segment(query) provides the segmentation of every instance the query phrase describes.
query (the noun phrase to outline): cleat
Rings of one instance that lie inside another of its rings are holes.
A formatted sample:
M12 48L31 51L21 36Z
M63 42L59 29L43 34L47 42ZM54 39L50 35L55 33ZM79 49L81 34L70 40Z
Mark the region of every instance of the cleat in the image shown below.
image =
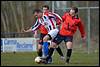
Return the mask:
M48 60L48 64L51 64L52 62L52 58L51 56Z
M60 59L63 60L66 58L63 56L61 56Z
M51 64L52 62L52 57L47 60L47 57L41 57L42 60L41 61L42 63L47 64Z
M41 62L44 64L48 64L48 62L47 62L45 57L41 57Z
M69 64L69 62L64 63L67 64Z

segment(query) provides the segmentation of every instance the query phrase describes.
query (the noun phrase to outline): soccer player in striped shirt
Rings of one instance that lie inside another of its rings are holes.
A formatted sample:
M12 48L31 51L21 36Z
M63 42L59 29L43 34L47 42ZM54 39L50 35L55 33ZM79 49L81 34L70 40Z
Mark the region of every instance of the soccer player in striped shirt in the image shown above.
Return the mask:
M44 24L43 21L42 15L43 15L41 11L39 10L35 10L34 13L34 15L38 17L37 21L36 22L30 29L26 30L23 31L25 32L29 32L33 31L34 32L38 29L39 29L41 33L40 37L40 41L38 45L38 56L40 56L41 58L42 54L42 47L43 41L42 43L43 39L43 38L47 33L48 32L47 29L46 29ZM43 50L45 50L44 54L48 54L48 47ZM60 51L60 55L63 56L63 54L61 54L62 53L61 50ZM58 49L61 49L59 47L55 49L57 49L58 52Z
M42 50L43 38L46 34L47 36L48 31L47 30L42 24L41 17L42 19L43 14L41 10L37 9L35 9L33 13L36 18L36 22L35 23L31 28L27 30L22 30L25 32L33 32L34 33L34 37L37 37L37 30L41 31L40 32L40 37L38 38L40 38L38 46L38 48L37 52L38 56L42 57L43 53L42 55Z
M49 12L49 6L45 5L42 7L43 11L43 16L44 20L43 21L45 25L45 26L48 30L48 34L43 38L43 45L44 47L48 45L47 41L52 39L55 38L59 31L58 27L60 26L62 19L58 14L51 12ZM57 46L56 49L61 56L61 59L65 59L64 58L63 54L59 46ZM44 51L46 51L45 48ZM47 54L48 54L48 53L47 52ZM46 56L47 56L47 55L46 54Z

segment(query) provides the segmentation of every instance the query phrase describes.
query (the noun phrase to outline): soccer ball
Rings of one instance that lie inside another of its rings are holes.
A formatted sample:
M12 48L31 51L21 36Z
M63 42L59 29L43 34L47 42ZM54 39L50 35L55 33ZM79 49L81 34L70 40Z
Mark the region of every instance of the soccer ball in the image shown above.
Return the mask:
M40 57L36 57L35 60L36 63L41 63L41 59L42 60Z

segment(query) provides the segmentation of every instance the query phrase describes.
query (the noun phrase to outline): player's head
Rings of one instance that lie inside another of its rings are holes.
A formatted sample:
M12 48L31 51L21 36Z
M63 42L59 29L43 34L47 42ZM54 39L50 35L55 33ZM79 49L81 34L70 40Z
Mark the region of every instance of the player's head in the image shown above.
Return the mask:
M43 7L42 5L43 12L49 12L49 6L48 5L44 5Z
M78 12L78 8L76 7L71 7L70 12L69 11L70 15L75 16Z
M33 12L34 16L38 17L38 18L42 17L42 11L39 9L35 9Z

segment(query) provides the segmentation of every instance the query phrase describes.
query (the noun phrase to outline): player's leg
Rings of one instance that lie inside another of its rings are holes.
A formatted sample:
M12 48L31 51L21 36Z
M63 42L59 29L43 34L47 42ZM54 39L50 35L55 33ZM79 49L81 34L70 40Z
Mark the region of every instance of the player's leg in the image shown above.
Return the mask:
M57 44L53 42L52 41L50 47L49 52L46 58L46 63L49 62L50 57L51 58L55 48L57 47Z
M68 42L66 43L67 49L67 56L66 61L68 64L71 56L72 50L72 42Z
M42 45L40 44L38 44L38 48L37 52L38 56L42 57Z
M61 59L64 59L64 57L60 47L58 46L55 48L61 57ZM56 37L59 31L58 29L54 29L52 33L51 34L53 39Z
M43 39L43 45L45 49L44 51L45 51L46 55L47 56L49 52L50 51L45 50L47 49L46 47L48 44L48 42L47 41L52 39L57 36L58 32L58 29L53 29L55 30L51 30L48 34L49 35L46 35ZM51 60L52 60L51 55L48 59L48 63L50 59ZM47 53L46 54L46 52L47 52ZM50 62L51 64L51 61Z
M54 38L57 34L59 30L57 29L53 29L55 30L51 30L43 39L43 45L45 50L44 51L46 54L47 57L48 51L45 49L49 49L47 48L48 46L48 40L50 40Z
M63 60L64 58L64 56L59 45L58 47L57 45L56 49L59 54L61 59Z
M48 55L49 51L49 45L50 45L48 41L48 40L52 39L50 35L49 34L47 35L43 38L43 49L44 57L46 57ZM52 63L52 57L49 57L49 59L47 63Z
M73 42L72 44L73 37L69 37L69 36L66 38L65 39L67 50L66 54L67 53L66 59L66 63L70 63L69 62L72 52Z
M48 61L49 64L52 63L52 57L50 57ZM51 41L49 39L48 43L49 47L47 48L51 49L50 48ZM49 54L49 51L48 52Z
M42 55L42 51L43 41L43 37L47 34L42 34L41 32L40 36L39 45L38 43L38 48L37 52L38 56L42 57L43 53Z
M43 48L44 56L47 56L49 51L49 47L48 49L49 45L48 40L50 39L50 35L46 35L45 37L44 35L43 42Z
M59 34L58 33L56 37L55 37L51 43L50 47L49 54L46 58L46 61L48 61L48 60L52 55L54 51L54 50L57 46L58 44L62 42L63 38L62 40L62 36L61 38Z

